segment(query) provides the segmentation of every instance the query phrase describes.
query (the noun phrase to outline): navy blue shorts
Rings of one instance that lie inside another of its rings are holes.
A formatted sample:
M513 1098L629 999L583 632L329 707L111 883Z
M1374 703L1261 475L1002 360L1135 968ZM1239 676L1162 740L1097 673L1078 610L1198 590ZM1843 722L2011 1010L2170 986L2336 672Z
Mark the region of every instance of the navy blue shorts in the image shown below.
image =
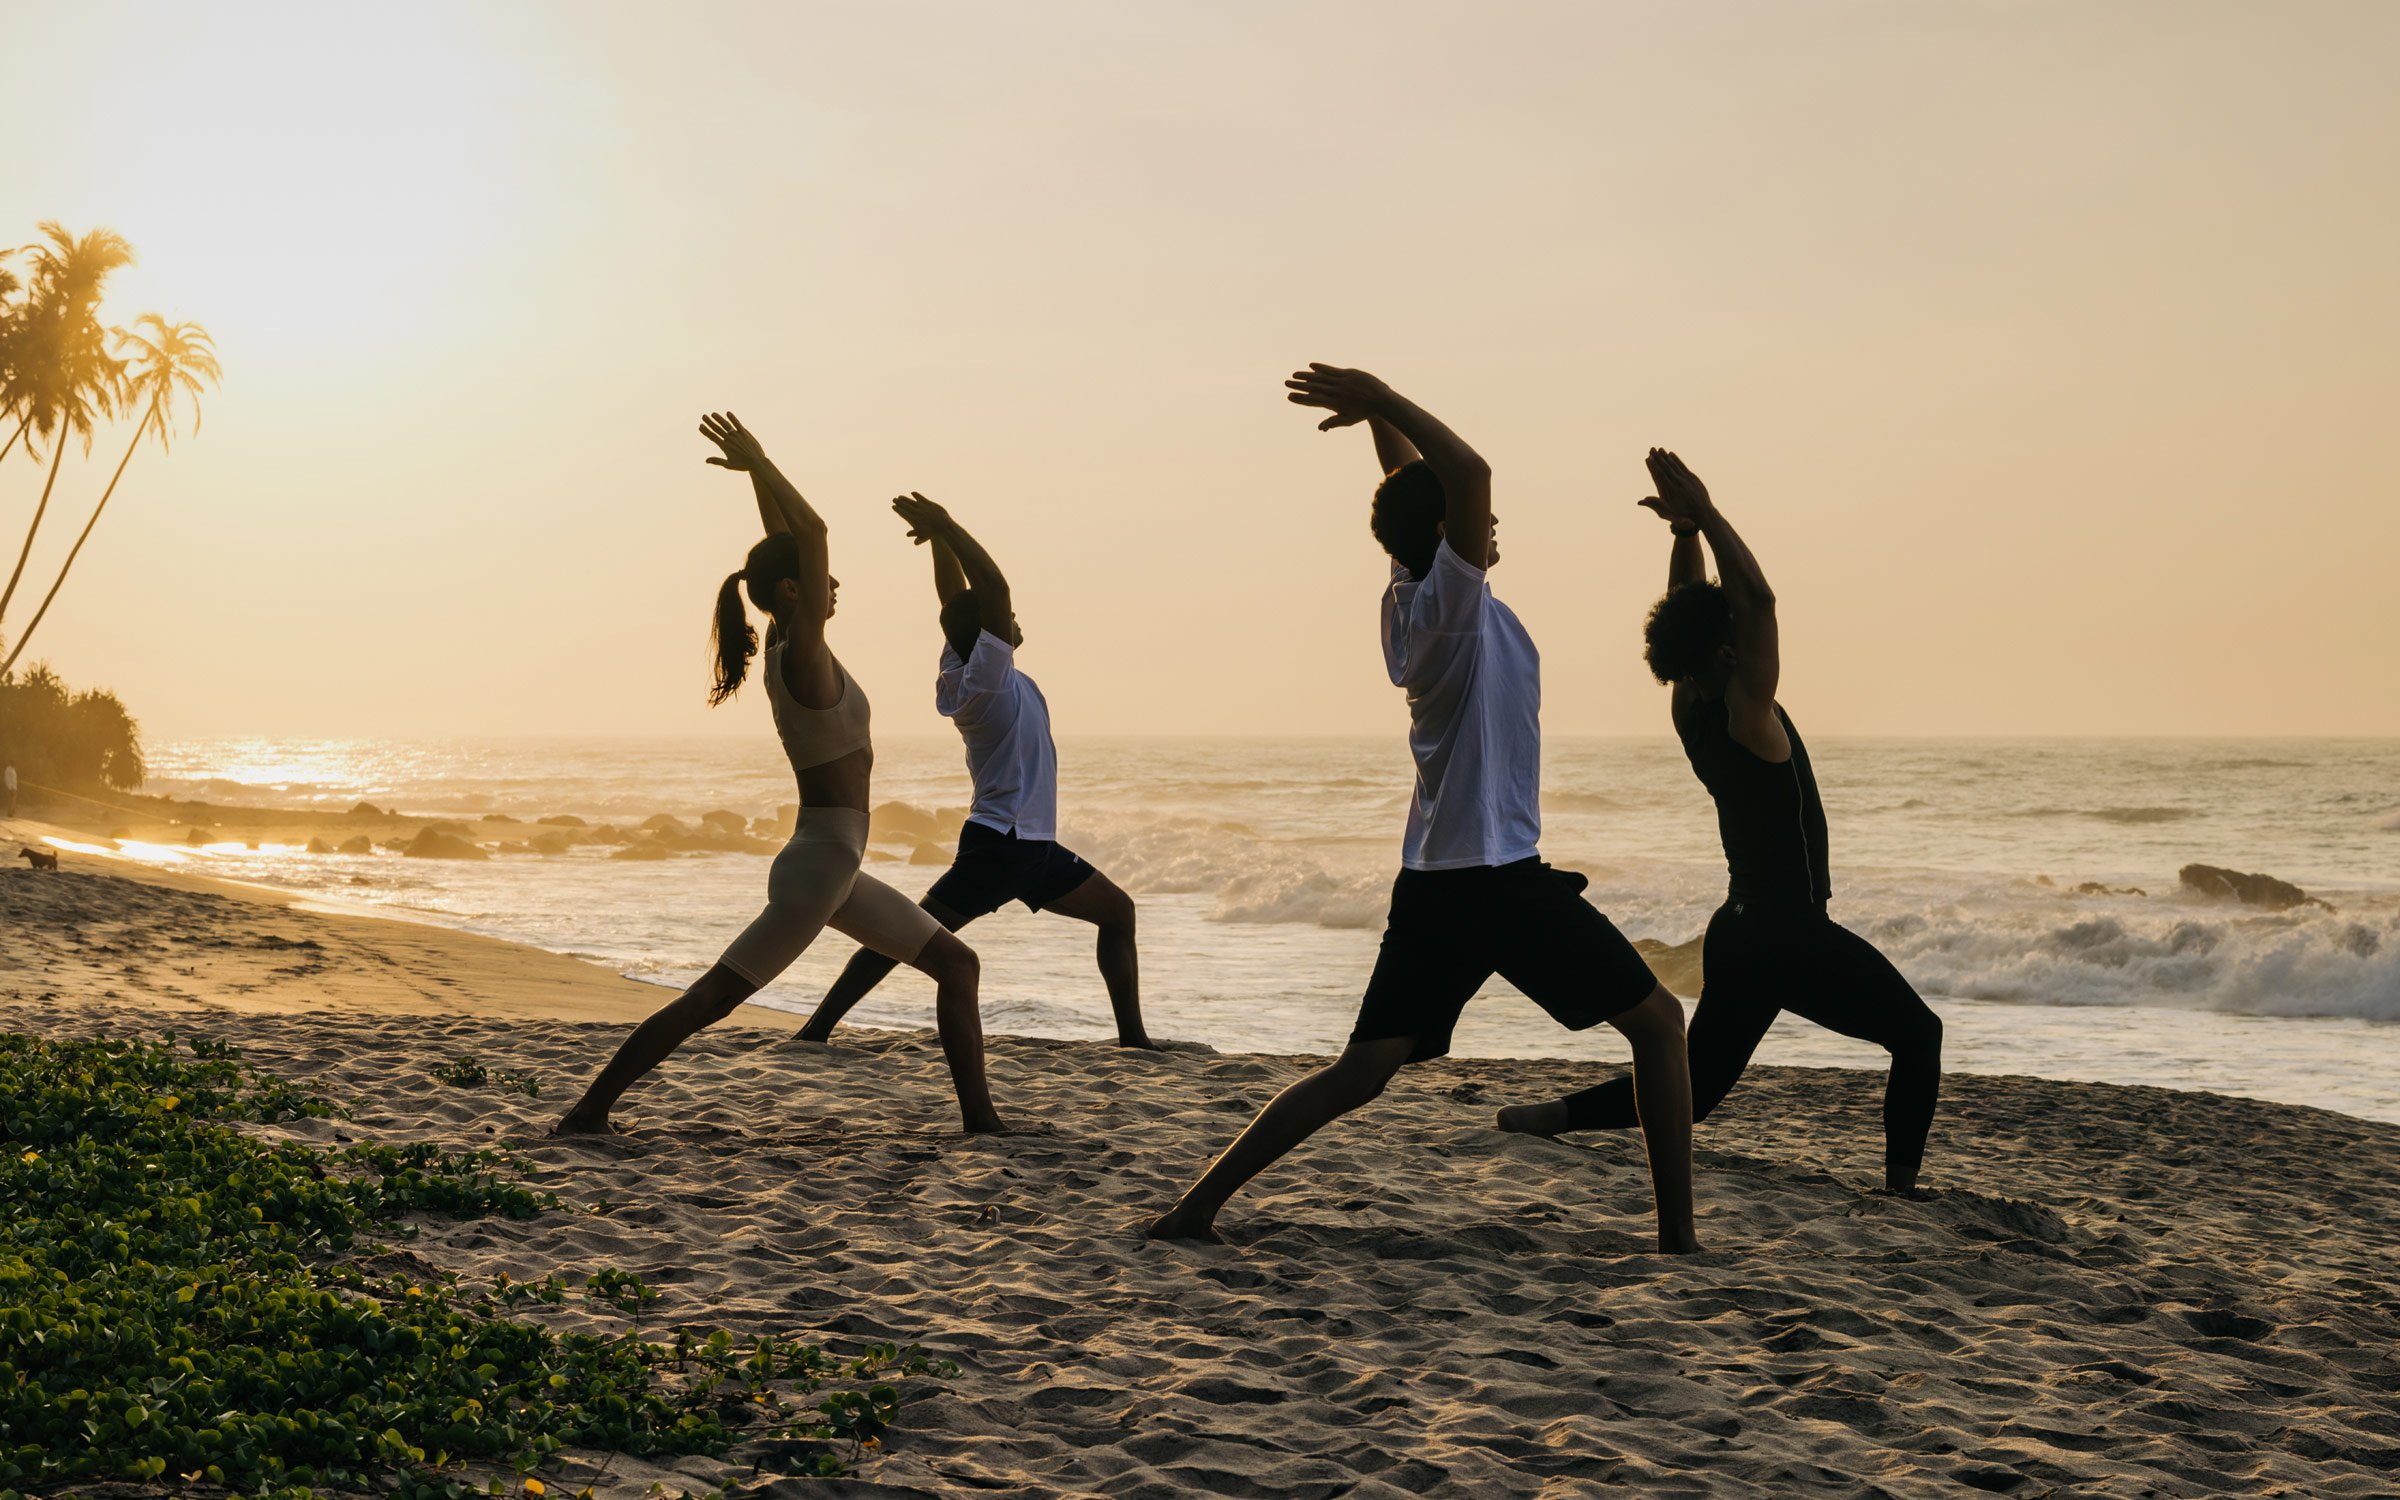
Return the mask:
M1038 911L1076 889L1095 873L1094 868L1074 852L1053 841L1023 839L970 820L962 827L953 863L928 891L926 896L962 918L977 918L991 913L1010 900L1022 901L1030 910Z
M1456 1021L1472 997L1495 972L1572 1031L1589 1028L1638 1006L1658 984L1648 965L1610 920L1582 897L1588 877L1550 867L1535 856L1509 864L1438 871L1403 870L1395 880L1387 928L1351 1039L1353 1043L1413 1036L1412 1063L1447 1055Z

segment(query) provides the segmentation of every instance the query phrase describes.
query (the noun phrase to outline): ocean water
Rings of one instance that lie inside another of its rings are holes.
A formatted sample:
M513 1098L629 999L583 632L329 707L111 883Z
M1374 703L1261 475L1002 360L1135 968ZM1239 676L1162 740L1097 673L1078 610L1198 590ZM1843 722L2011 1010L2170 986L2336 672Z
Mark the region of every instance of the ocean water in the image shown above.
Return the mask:
M2400 1119L2400 741L1828 739L1811 741L1832 828L1835 916L1880 945L1945 1017L1950 1068L2204 1088ZM1154 1033L1237 1050L1327 1052L1345 1037L1376 948L1411 776L1403 744L1391 739L1105 739L1061 739L1063 838L1141 899L1145 1007ZM685 740L427 742L191 740L154 747L151 791L228 803L345 808L361 798L417 814L570 814L628 825L660 811L690 819L717 807L765 817L796 794L773 741L763 736ZM764 856L704 853L664 862L613 861L603 849L462 863L219 846L178 855L212 873L292 888L332 905L430 921L573 953L669 986L701 973L764 900ZM1555 739L1545 766L1545 856L1592 875L1591 896L1629 935L1679 943L1699 934L1724 887L1711 807L1672 740ZM1010 908L968 930L985 961L985 1022L995 1031L1072 1037L1112 1033L1085 925ZM1625 1056L1608 1029L1572 1035L1498 983L1470 1009L1456 1045L1466 1055L1589 1058L1599 1076ZM956 815L968 787L956 740L904 737L879 744L876 799ZM2300 885L2326 904L2270 914L2180 890L2175 872L2191 861L2268 873ZM1786 1017L1760 1048L1763 1062L1878 1067L1879 1052ZM807 1011L847 954L831 934L761 997L764 1004ZM854 1013L867 1024L929 1025L931 987L903 973ZM914 895L939 874L902 843L879 846L873 872Z

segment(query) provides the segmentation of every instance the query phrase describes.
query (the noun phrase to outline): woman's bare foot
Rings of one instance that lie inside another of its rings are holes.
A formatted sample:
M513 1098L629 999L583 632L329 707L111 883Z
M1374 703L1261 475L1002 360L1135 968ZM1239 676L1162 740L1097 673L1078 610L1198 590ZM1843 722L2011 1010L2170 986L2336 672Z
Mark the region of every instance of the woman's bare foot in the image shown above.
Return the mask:
M1145 1034L1140 1034L1130 1037L1120 1034L1116 1044L1122 1048L1157 1051L1164 1050L1160 1045Z
M623 1134L622 1130L608 1119L604 1114L597 1117L588 1116L579 1111L570 1111L555 1124L550 1132L552 1137L568 1137Z
M1144 1237L1152 1240L1193 1241L1217 1244L1226 1243L1213 1226L1213 1216L1203 1218L1179 1203L1152 1222L1144 1229Z
M1553 1101L1539 1104L1506 1106L1497 1112L1496 1127L1503 1131L1528 1134L1546 1138L1557 1136L1568 1128L1568 1112L1564 1101Z
M1009 1134L1012 1128L995 1112L987 1112L980 1115L964 1117L964 1129L967 1134Z

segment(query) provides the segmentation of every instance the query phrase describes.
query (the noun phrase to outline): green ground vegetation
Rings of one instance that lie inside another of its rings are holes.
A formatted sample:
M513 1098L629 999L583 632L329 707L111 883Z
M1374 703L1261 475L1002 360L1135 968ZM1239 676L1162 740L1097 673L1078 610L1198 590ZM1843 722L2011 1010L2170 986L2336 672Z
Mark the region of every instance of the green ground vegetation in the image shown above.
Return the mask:
M247 1496L370 1491L418 1500L544 1489L540 1477L564 1447L647 1456L729 1453L743 1444L775 1450L781 1471L843 1474L879 1447L909 1398L956 1367L888 1344L838 1357L811 1343L702 1328L644 1329L658 1293L630 1272L608 1269L585 1279L584 1304L624 1323L615 1333L563 1332L513 1314L531 1303L563 1304L567 1278L470 1284L446 1275L377 1273L381 1240L405 1238L412 1216L525 1218L571 1210L525 1187L505 1155L369 1142L322 1150L242 1128L336 1113L328 1102L249 1066L222 1043L70 1042L0 1034L0 1500L128 1480Z

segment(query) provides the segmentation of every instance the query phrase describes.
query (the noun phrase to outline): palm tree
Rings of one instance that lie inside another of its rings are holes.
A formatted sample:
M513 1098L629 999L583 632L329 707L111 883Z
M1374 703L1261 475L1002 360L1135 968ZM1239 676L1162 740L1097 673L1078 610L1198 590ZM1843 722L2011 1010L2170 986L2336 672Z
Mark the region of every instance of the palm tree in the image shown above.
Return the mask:
M155 312L137 318L137 331L112 330L120 350L132 347L131 373L125 387L135 401L147 396L147 404L132 440L89 519L76 540L32 620L25 626L5 662L0 662L0 679L4 679L37 629L111 497L143 436L154 429L162 452L170 447L177 393L185 394L191 405L195 433L200 425L199 401L203 379L213 386L222 376L209 333L193 321L169 324Z
M69 436L79 437L88 453L95 416L121 408L124 362L111 356L95 313L106 276L135 259L128 243L112 230L97 228L77 239L55 221L39 225L50 243L32 246L33 293L16 340L15 384L27 427L39 438L57 437L53 460L17 563L0 595L0 618L14 595L49 502Z
M4 263L19 253L16 249L0 252L0 420L15 415L20 404L17 369L22 342L25 307L16 300L23 287L22 280ZM0 446L0 461L4 461L26 429L26 421L19 420L4 446Z

